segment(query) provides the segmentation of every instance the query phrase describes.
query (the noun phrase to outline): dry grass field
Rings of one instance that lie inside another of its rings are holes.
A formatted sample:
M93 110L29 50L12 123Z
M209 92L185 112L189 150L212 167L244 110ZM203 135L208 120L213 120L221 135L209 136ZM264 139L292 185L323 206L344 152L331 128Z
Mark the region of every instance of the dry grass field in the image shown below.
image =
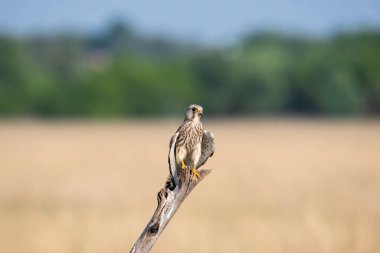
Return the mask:
M380 252L380 122L342 121L261 120L251 121L221 121L206 121L204 125L216 134L217 152L205 166L213 169L212 173L197 187L183 204L151 252L190 252L327 253L361 253ZM0 123L0 253L123 253L128 252L151 216L156 206L156 195L168 175L167 162L168 140L179 124L179 119L166 121L112 122L46 122L10 121Z

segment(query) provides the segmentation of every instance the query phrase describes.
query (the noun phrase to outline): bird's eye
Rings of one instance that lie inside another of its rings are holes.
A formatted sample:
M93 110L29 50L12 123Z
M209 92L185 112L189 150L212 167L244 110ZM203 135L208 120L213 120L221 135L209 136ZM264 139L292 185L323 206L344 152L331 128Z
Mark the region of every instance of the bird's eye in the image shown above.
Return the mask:
M196 110L196 108L192 108L192 111L195 112Z

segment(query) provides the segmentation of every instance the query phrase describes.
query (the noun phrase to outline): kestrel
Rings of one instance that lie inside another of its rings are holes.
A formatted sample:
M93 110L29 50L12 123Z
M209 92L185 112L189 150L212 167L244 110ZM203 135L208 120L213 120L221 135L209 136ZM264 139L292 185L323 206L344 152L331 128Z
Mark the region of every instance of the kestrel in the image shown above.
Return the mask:
M203 114L203 108L199 105L192 104L186 110L184 121L170 140L169 151L169 161L170 173L174 184L178 185L179 175L181 170L192 166L192 172L193 176L192 179L197 179L199 176L197 169L205 163L209 157L213 155L215 149L214 146L214 138L212 133L204 130L201 122L201 118Z

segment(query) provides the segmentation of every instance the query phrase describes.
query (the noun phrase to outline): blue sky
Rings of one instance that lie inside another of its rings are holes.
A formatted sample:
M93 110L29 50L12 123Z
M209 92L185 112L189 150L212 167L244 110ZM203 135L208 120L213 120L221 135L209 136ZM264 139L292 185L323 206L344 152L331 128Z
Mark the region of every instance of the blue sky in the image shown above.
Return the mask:
M287 32L304 33L315 35L323 35L342 29L357 29L363 26L380 27L380 0L374 0L235 0L131 0L28 0L0 0L0 30L22 35L37 32L47 32L60 30L93 31L101 28L117 17L129 20L133 26L143 33L166 35L176 38L208 42L231 41L248 31L271 28Z

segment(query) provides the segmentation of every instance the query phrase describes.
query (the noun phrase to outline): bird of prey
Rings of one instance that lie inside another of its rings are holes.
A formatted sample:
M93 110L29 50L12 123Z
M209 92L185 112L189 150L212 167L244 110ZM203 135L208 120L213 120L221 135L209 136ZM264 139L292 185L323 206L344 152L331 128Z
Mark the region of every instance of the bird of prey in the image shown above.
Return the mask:
M197 169L205 163L209 157L213 155L215 148L214 141L214 137L212 133L206 130L204 130L201 122L201 118L203 114L203 108L199 105L192 104L187 109L185 113L185 117L183 122L170 140L168 160L172 182L177 186L181 169L192 167L192 179L197 179L199 176Z

